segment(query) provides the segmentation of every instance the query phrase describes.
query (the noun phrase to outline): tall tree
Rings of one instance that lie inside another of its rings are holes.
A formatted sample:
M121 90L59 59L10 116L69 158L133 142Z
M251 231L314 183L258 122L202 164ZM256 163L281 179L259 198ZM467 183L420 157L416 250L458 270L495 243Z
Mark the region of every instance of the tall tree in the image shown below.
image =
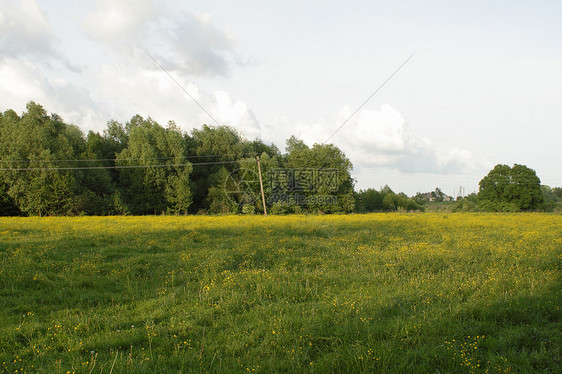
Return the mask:
M544 200L540 186L540 180L535 171L523 165L516 164L512 167L498 164L480 181L479 186L478 200L481 207L487 210L504 211L516 211L520 210L527 211L540 208Z
M268 145L260 140L248 141L232 127L224 126L213 127L205 125L200 129L192 130L191 136L186 141L189 145L191 156L196 157L197 163L204 164L195 166L192 175L192 180L194 199L191 211L195 212L208 209L216 213L236 212L241 210L241 205L232 199L240 195L228 190L227 184L231 182L236 185L236 179L239 175L238 171L247 163L247 159L251 159L250 164L255 164L255 155L264 154L274 157L279 155L279 150L273 145ZM249 177L244 172L244 177Z
M360 212L373 212L382 210L382 197L380 192L372 188L365 190L360 190L357 195L356 210Z
M190 143L191 147L189 151L190 156L195 157L196 163L203 164L194 166L192 176L193 204L191 208L191 212L197 212L201 210L208 210L212 204L216 208L222 204L218 203L213 204L213 199L218 198L217 188L222 188L223 179L225 171L229 173L237 168L235 161L242 157L244 151L242 143L243 139L241 135L233 128L226 126L213 126L203 125L201 129L192 129ZM208 194L212 187L213 193L210 197ZM219 172L223 177L218 177ZM223 207L216 212L222 211Z
M288 153L285 157L284 167L287 171L286 175L280 175L288 179L284 183L288 188L288 194L300 203L304 202L303 206L306 210L313 211L336 212L352 212L355 206L355 199L353 193L354 182L350 175L352 168L351 162L339 148L331 144L315 144L310 148L303 141L293 136L286 141L286 149Z
M8 185L0 180L0 216L17 216L21 214L21 212L16 205L14 200L8 193Z
M154 214L162 212L186 212L191 202L191 194L189 182L189 175L192 169L191 164L186 160L187 151L183 136L180 130L172 121L166 129L150 118L146 120L139 116L134 116L126 126L128 139L127 147L120 152L116 158L117 165L121 167L120 172L120 186L124 199L133 214Z
M33 215L52 214L65 214L73 211L78 187L73 170L67 169L78 165L74 161L66 162L60 160L74 160L80 156L76 153L80 147L79 140L80 136L76 132L77 128L70 128L55 114L49 116L43 107L31 101L26 107L27 111L20 117L13 111L9 111L2 116L2 124L0 128L0 154L4 166L1 172L1 178L9 187L7 193L22 212Z

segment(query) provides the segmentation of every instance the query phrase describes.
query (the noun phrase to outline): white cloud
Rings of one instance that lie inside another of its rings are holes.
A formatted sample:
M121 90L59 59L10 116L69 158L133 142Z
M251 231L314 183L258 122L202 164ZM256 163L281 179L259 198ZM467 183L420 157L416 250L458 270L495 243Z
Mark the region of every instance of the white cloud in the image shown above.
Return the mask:
M215 125L214 121L163 72L140 68L124 68L117 65L107 65L97 69L83 70L83 80L89 82L88 89L64 79L48 77L40 67L31 62L23 62L17 59L5 59L0 65L0 97L2 101L0 110L13 109L20 113L25 111L26 102L33 101L44 106L47 111L57 113L68 123L78 124L83 130L102 131L110 119L125 122L137 113L145 117L151 116L163 126L172 119L186 131L199 127L203 124ZM226 91L206 92L193 82L181 81L182 86L221 124L237 128L247 139L262 138L261 128L254 114L244 102L235 100Z
M224 91L216 91L213 96L214 96L209 103L211 107L215 109L218 114L218 121L236 128L243 134L245 138L252 140L256 138L262 138L262 129L257 119L252 111L247 106L244 102L240 101L234 102L229 94Z
M96 0L97 10L87 15L84 22L84 29L90 37L109 43L117 43L121 41L127 43L134 39L136 41L144 39L147 34L147 25L154 17L158 15L158 10L151 0L122 0L118 1L110 0Z
M108 114L101 109L98 103L91 99L89 91L81 87L73 84L63 79L50 79L46 77L38 66L30 62L22 62L15 59L9 58L4 60L0 66L0 79L3 83L0 87L0 95L4 109L13 109L19 112L23 112L27 102L33 101L44 106L47 111L57 113L68 123L73 123L79 125L83 128L101 128L106 122Z
M205 76L228 75L232 66L238 62L234 52L234 38L215 26L210 16L205 14L196 14L184 11L175 13L156 6L152 0L114 2L110 0L97 0L97 9L85 17L84 28L87 35L117 50L119 54L125 52L138 64L140 52L144 49L166 69L188 75ZM144 68L160 69L143 54Z
M158 122L163 125L169 120L173 120L186 131L204 124L215 125L217 124L171 79L163 72L140 68L135 69L107 65L97 72L92 72L92 80L96 79L96 88L94 97L105 105L117 121L126 121L135 114L150 116ZM179 79L178 83L222 125L232 126L242 132L244 136L250 139L262 136L261 128L254 114L244 102L234 100L226 91L217 91L213 93L204 92L197 84Z
M57 112L65 121L78 124L82 129L102 131L110 118L125 122L135 114L152 117L163 125L169 120L174 120L187 131L204 123L215 125L214 121L196 104L146 55L139 56L140 48L145 48L179 80L192 96L222 124L233 126L249 138L261 137L261 128L255 116L245 103L235 100L226 91L206 92L194 83L186 79L185 75L226 75L234 63L233 38L215 26L210 16L185 12L171 13L151 0L127 0L123 1L97 0L93 11L83 17L83 29L90 38L102 43L86 47L93 57L94 65L89 60L78 77L59 49L62 41L52 33L48 17L35 0L23 0L19 2L0 0L0 96L3 110L10 108L23 113L26 103L32 100L42 105L50 112ZM104 61L99 46L112 50L112 65ZM67 71L54 69L49 61L62 61Z
M58 60L62 58L57 50L60 40L52 33L49 21L44 13L35 0L22 0L16 4L12 2L4 0L0 0L0 58L17 58L21 57L30 58L37 62L46 60L45 58Z
M389 105L382 105L379 110L361 110L332 140L337 139L343 149L356 163L366 167L391 167L406 173L422 172L442 174L466 172L474 169L477 163L469 151L455 147L448 148L436 146L430 139L432 134L428 132L427 137L422 138L414 136L410 129L406 120L398 111ZM340 120L347 119L351 113L347 107L340 111Z
M341 148L351 160L356 167L364 169L385 167L395 169L405 173L430 173L441 174L460 173L474 170L480 164L468 150L457 147L439 147L430 140L432 134L428 133L425 138L416 137L411 131L405 118L395 109L389 105L382 105L379 110L363 110L358 113L328 141ZM297 123L292 125L286 133L292 130L294 135L303 140L310 145L323 142L334 129L323 121L318 121L314 123ZM349 118L352 112L346 105L338 114L337 123L342 123Z
M161 53L165 59L164 64L176 70L181 71L187 74L195 74L199 75L212 74L227 75L231 66L236 61L233 52L234 42L233 38L223 31L218 29L213 23L211 17L207 15L197 15L185 12L172 20L171 24L167 30L169 46L169 51Z
M37 68L30 63L22 63L14 59L5 59L0 66L0 80L2 83L0 86L0 92L4 106L15 109L21 105L25 108L25 103L30 100L34 100L41 85L42 78Z

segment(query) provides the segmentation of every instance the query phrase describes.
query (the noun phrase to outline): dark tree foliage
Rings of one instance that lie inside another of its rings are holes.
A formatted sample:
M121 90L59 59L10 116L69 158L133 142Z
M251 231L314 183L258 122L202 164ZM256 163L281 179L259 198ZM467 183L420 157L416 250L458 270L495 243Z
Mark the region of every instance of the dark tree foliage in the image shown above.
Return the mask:
M231 209L216 202L216 194L209 195L209 191L212 189L222 188L222 184L229 173L238 168L234 162L244 155L243 137L234 129L227 126L212 127L214 126L203 125L201 129L196 129L192 130L189 143L190 147L188 151L194 163L203 165L195 165L193 169L191 186L193 193L193 203L190 208L190 212L195 213L202 211L209 210L212 205L215 213L221 213ZM217 175L220 171L221 177Z
M16 216L21 215L21 212L18 208L14 200L8 193L8 185L0 181L0 216Z
M512 168L507 165L497 165L479 183L478 201L481 209L492 211L527 211L539 209L543 205L544 199L540 186L540 181L535 171L523 165L515 164Z
M285 173L284 180L275 180L278 185L287 185L286 190L281 189L280 196L289 198L289 202L295 200L303 203L288 205L281 199L277 207L288 212L294 211L298 212L302 211L333 213L338 212L352 212L355 207L355 198L353 193L354 181L350 175L353 167L351 162L340 149L332 144L315 144L310 148L302 141L293 136L286 141L287 154L282 158L282 172L278 177Z
M470 193L470 194L461 198L458 198L454 205L453 210L455 212L472 212L478 210L478 201L477 194L475 193Z
M544 185L540 187L544 199L544 203L543 207L545 211L558 211L556 212L562 211L562 187L556 187L552 188L549 186Z
M241 212L243 203L238 195L230 193L228 183L236 183L235 179L241 175L241 169L248 170L252 176L257 176L255 156L261 156L262 162L262 171L267 170L272 160L276 160L281 154L275 145L268 145L258 139L251 141L246 140L236 129L226 126L213 126L203 125L201 129L192 129L191 136L185 135L185 139L188 148L188 152L194 163L191 179L191 185L193 193L193 203L190 208L190 212L236 213ZM261 201L253 201L255 205L252 210L261 210ZM252 186L257 186L257 181L253 181ZM259 195L256 190L252 194Z
M541 188L544 200L550 202L561 202L562 200L562 187L557 187L551 188L550 186L542 185Z
M71 214L80 209L80 195L86 191L81 190L75 171L68 168L77 166L76 162L84 148L84 141L78 128L74 126L68 126L55 114L48 116L43 107L30 101L27 105L27 110L20 118L12 110L4 114L0 128L0 155L3 167L0 176L3 183L8 185L7 194L22 212L33 215L52 214Z
M287 140L285 154L272 144L267 144L258 139L248 141L233 127L204 125L185 134L173 121L164 126L151 119L135 115L125 124L110 120L102 134L91 131L86 135L75 125L65 123L57 114L50 114L40 105L30 101L21 116L11 109L0 114L0 215L150 214L173 213L258 213L263 211L256 159L259 155L267 209L273 213L323 212L327 213L424 210L423 206L402 193L395 193L387 185L379 191L371 189L355 193L351 162L339 148L332 144L315 144L311 147L293 135ZM523 211L541 209L554 209L562 204L562 188L541 187L539 179L533 170L521 165L498 165L481 181L477 202L474 196L455 203L455 211L469 211L477 209L501 211ZM436 189L434 198L442 197L442 192Z
M369 212L382 211L382 196L380 192L374 189L370 188L366 190L361 190L357 193L356 206L356 210L360 212Z
M356 206L356 210L359 212L391 211L399 210L404 211L423 211L425 207L412 198L410 198L403 193L394 193L391 188L386 185L379 192L374 189L361 190L357 193Z
M137 115L125 126L127 138L127 147L116 155L116 164L120 166L119 183L120 193L126 210L134 214L155 214L163 212L181 213L186 212L191 203L191 195L189 183L189 175L192 169L191 163L187 161L187 147L180 129L173 123L169 123L168 128L164 128L150 118L144 119Z

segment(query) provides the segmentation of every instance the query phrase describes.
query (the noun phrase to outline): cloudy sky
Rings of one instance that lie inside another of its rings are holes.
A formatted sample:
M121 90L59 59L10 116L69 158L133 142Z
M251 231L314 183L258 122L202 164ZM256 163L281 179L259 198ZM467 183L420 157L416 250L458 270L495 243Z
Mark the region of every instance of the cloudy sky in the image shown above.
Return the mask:
M163 125L172 119L186 131L215 122L178 86L174 79L220 123L233 126L250 139L258 137L284 149L284 140L294 134L310 145L328 140L341 148L352 161L358 188L388 186L411 195L441 187L447 194L457 193L461 184L467 193L477 190L479 180L496 164L522 163L536 170L544 185L562 186L562 28L562 2L558 0L463 1L289 0L270 2L251 0L165 0L94 0L74 2L58 0L0 0L0 110L13 109L21 113L31 99L85 130L102 131L110 119L125 122L135 114L152 117ZM331 134L413 53L413 57L336 135Z

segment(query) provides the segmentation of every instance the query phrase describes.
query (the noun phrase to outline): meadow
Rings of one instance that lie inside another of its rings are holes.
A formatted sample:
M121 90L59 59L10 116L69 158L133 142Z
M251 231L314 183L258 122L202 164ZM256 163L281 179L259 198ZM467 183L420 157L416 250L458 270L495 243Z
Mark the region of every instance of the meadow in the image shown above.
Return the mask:
M536 214L389 214L358 215L236 216L204 216L0 218L0 371L8 373L224 373L247 372L358 373L362 372L409 373L492 373L561 372L560 267L562 256L562 215Z

